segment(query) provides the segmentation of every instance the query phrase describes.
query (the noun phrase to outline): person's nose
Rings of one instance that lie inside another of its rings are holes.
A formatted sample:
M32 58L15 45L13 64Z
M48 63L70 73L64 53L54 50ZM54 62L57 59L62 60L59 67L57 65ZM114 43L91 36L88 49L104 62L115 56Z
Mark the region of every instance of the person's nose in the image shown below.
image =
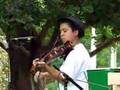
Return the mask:
M64 34L64 32L62 30L60 33L61 38Z

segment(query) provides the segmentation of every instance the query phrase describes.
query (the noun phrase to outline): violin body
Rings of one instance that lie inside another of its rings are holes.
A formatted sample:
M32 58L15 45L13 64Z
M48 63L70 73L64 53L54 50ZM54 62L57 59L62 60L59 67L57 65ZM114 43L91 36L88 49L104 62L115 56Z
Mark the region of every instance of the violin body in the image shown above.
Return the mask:
M42 61L48 64L50 64L54 58L58 57L65 54L66 52L67 51L71 49L72 49L72 45L71 42L67 41L64 45L60 47L56 47L54 48L47 54L41 58L38 58L40 59L35 62L37 62ZM40 72L41 70L39 65L35 65L37 66L32 66L31 71L33 74L37 71L39 70Z

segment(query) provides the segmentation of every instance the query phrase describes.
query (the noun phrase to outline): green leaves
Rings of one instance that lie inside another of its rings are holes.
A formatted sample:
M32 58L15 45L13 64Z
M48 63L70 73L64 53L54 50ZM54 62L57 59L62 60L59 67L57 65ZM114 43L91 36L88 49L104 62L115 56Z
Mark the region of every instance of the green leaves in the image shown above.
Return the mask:
M0 47L0 74L1 72L0 77L0 88L3 90L7 90L8 88L8 81L10 70L9 71L10 66L9 65L8 56L6 52L2 49Z

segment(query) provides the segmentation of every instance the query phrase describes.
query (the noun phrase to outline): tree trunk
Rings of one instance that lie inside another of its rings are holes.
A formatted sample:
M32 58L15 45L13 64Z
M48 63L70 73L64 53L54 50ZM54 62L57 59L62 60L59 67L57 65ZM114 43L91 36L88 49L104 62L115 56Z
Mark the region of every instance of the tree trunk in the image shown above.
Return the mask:
M30 72L29 70L31 61L30 56L30 54L25 52L25 50L24 52L25 48L21 46L15 45L14 46L13 42L10 42L9 44L9 48L8 52L9 50L10 63L11 77L10 88L8 89L13 90L31 90L30 76Z

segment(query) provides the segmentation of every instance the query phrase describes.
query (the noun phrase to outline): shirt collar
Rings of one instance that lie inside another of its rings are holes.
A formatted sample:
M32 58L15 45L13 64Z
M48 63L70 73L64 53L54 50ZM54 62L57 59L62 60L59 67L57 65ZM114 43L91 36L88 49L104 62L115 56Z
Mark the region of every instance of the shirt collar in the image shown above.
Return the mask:
M75 49L79 48L82 44L83 43L80 43L76 44L73 48Z

